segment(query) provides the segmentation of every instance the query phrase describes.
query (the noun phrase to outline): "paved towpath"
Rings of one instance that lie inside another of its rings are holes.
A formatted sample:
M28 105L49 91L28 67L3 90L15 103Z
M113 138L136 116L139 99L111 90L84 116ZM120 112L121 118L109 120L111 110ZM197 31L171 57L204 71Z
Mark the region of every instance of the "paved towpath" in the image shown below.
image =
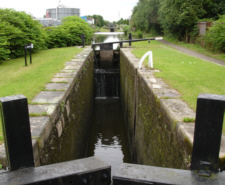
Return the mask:
M215 63L222 66L225 66L225 61L224 61L210 57L203 54L201 54L192 50L176 45L169 42L165 40L160 40L158 41L164 44L168 45L186 54L196 57L209 62Z

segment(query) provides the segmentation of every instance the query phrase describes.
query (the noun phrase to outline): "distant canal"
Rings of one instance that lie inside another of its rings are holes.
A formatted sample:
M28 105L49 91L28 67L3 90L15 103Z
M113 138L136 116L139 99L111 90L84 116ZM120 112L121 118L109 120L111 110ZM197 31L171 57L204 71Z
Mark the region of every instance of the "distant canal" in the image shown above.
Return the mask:
M125 37L123 32L97 32L99 33L95 33L93 39L93 43L97 43L108 42L118 41L125 40ZM114 44L113 47L113 49L116 49L117 48L119 44ZM97 50L100 48L96 48Z
M96 93L95 102L93 121L91 127L90 136L88 145L87 156L95 156L111 165L112 169L112 175L114 175L122 163L131 163L131 159L129 149L126 130L123 118L122 110L120 102L119 92L118 87L115 87L115 84L119 87L119 83L115 83L115 80L119 82L119 68L117 69L95 69L95 81L101 81L98 83L102 83L101 89L106 89L107 93ZM111 32L105 33L99 33L95 34L94 43L107 42L118 41L124 39L123 33ZM104 87L106 83L113 83L112 88ZM118 45L113 45L114 49L116 49ZM101 77L99 79L99 74L102 71ZM98 86L94 88L99 88ZM117 75L116 79L115 75Z

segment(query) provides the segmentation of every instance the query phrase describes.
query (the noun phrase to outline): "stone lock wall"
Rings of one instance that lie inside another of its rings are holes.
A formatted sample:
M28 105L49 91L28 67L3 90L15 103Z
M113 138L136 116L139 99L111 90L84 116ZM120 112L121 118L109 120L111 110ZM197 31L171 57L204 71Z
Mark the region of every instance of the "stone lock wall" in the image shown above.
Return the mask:
M130 49L123 48L121 52L120 68L121 72L121 99L124 112L124 119L125 119L132 156L135 163L147 165L168 167L175 168L181 168L185 169L188 168L192 147L192 145L187 136L182 132L178 126L180 124L186 124L181 122L181 118L175 118L168 108L168 106L171 102L175 109L181 109L180 111L181 117L195 117L195 113L187 107L187 105L179 99L179 95L175 90L171 89L159 79L154 78L152 70L138 69L138 62L139 60L132 55ZM158 82L158 86L165 87L162 94L162 88L157 88L157 80ZM193 126L193 124L190 124L186 127ZM184 111L181 106L186 107Z
M94 67L93 58L91 54L88 59L84 61L76 75L74 82L71 88L67 97L58 105L59 107L57 115L58 118L54 121L52 131L40 155L41 156L40 160L42 165L47 164L56 163L76 159L84 158L86 154L87 141L92 114L93 110L94 90Z
M86 47L82 52L77 55L70 61L65 63L65 67L58 73L54 77L51 81L51 83L46 84L46 89L38 94L32 101L33 103L29 105L30 121L35 166L51 164L85 157L87 142L87 136L89 129L91 116L93 111L94 89L94 62L92 49L90 47ZM5 168L7 165L4 144L0 146L0 162Z
M133 162L140 164L173 168L182 169L188 169L190 165L193 143L195 122L190 123L184 122L184 118L195 118L196 116L194 111L190 109L182 99L177 91L166 84L162 79L154 77L154 73L161 71L153 70L144 68L138 69L138 64L139 60L131 53L131 48L122 48L120 54L120 66L121 102L123 107L125 123L128 131L128 138L130 145L130 151L133 157ZM222 134L219 158L219 165L221 169L224 169L225 163L225 134Z

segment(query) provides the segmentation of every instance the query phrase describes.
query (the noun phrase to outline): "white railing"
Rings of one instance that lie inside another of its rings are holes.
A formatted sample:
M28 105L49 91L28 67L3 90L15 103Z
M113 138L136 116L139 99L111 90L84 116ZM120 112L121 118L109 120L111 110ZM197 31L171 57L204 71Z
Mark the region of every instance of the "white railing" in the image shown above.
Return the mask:
M142 58L140 59L139 63L139 67L137 68L141 69L142 64L146 57L149 56L148 65L148 67L153 68L153 56L152 51L148 51L148 52L144 54Z

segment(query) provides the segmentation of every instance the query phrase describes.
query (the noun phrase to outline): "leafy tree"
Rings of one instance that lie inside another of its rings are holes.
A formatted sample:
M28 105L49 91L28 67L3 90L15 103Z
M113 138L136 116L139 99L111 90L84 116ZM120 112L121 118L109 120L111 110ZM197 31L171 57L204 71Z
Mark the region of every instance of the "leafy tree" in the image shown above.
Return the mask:
M197 22L199 17L203 15L205 12L202 5L203 1L204 0L162 0L161 2L161 6L159 10L159 19L162 27L164 31L164 33L169 34L169 33L178 38L183 38L184 35L185 37L187 42L188 42L190 38L190 34L192 31Z
M103 17L101 15L97 15L95 14L91 16L91 15L86 16L89 18L93 18L94 20L94 25L100 27L101 27L107 24L107 20L106 22Z
M9 43L6 37L5 36L1 36L0 34L0 62L5 60L9 59L10 50L8 49Z
M215 20L219 19L220 14L221 15L224 15L225 13L225 0L204 0L203 3L203 9L204 9L206 13L202 16L199 17L200 19L205 18L210 18Z
M213 51L216 51L225 52L225 19L225 14L221 16L220 15L220 19L216 21L206 34L205 38L204 38L206 46L207 47Z
M29 15L24 12L19 12L12 9L0 9L0 26L1 40L4 40L1 45L3 46L5 51L8 51L4 54L8 53L8 59L9 58L15 58L23 55L24 53L24 44L34 43L34 48L33 50L34 52L45 47L44 34L41 28L42 27L39 23L39 22L35 20ZM7 57L4 57L6 61Z
M129 25L129 19L125 19L121 18L119 21L115 22L116 24Z
M48 27L44 28L45 31L47 35L46 43L47 43L48 48L54 48L72 46L79 45L83 42L81 40L81 36L84 32L85 36L85 40L88 41L90 41L92 37L93 33L93 29L91 28L89 24L82 19L77 16L70 16L63 18L63 20L62 25L61 25L57 27Z
M123 27L123 31L125 35L126 37L129 31L130 31L130 27L126 25L126 26Z
M151 31L149 30L156 32L161 32L158 19L158 11L160 4L160 0L139 0L139 1L133 10L131 20L131 25L137 29L140 30L147 32Z
M63 28L59 26L60 27L45 27L44 29L47 35L46 42L48 48L51 49L49 48L54 48L67 47L67 42L69 42L69 35L67 31Z
M63 24L59 27L61 27L66 30L66 31L69 35L69 42L67 42L67 45L70 46L77 45L82 43L81 39L81 35L84 34L85 34L85 39L86 41L90 41L92 37L93 33L93 30L89 24L84 20L77 16L68 16L70 17L65 17L63 20Z

